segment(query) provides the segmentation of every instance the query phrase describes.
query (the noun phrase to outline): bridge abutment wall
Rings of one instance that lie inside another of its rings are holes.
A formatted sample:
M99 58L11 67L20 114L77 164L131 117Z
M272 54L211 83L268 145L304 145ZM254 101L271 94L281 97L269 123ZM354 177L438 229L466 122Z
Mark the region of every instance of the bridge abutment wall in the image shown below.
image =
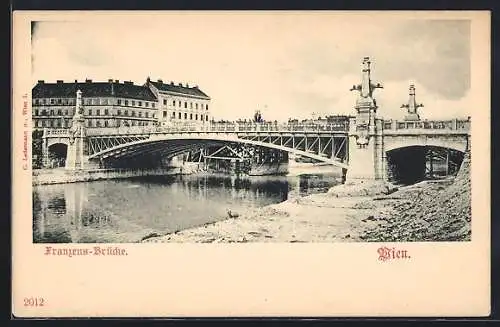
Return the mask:
M355 123L352 126L349 133L349 169L347 170L346 181L373 180L382 180L386 178L386 160L385 156L382 124L382 120L376 119L374 128L371 129L368 135L368 143L364 145L359 143L360 136L357 132L357 127Z

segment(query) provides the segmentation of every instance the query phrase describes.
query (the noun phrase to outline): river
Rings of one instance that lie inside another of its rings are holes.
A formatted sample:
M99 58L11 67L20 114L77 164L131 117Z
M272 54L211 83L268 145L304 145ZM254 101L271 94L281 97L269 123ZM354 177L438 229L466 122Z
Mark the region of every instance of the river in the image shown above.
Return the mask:
M296 177L274 176L245 177L241 178L227 176L201 175L186 176L144 177L138 178L77 183L33 186L33 243L127 243L140 241L144 236L155 233L160 235L228 218L227 210L240 214L248 210L284 201L291 197L323 192L333 185L340 183L339 177L335 175L313 175Z

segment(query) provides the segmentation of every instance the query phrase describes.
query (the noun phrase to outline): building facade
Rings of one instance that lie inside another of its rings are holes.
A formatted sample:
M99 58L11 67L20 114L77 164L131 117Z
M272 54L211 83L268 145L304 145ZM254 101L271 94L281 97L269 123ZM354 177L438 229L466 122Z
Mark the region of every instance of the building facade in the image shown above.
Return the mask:
M211 98L196 86L190 87L188 84L184 85L180 83L176 85L175 82L165 83L160 79L156 81L152 81L148 78L145 84L158 99L158 125L163 126L175 123L187 123L204 124L209 122L212 118L210 111L210 102Z
M75 110L77 89L82 92L84 111L85 125L90 128L103 127L142 126L165 125L166 122L196 122L203 123L210 120L209 107L210 98L197 87L168 84L164 84L160 81L152 82L148 79L145 85L136 85L130 81L109 80L105 82L95 82L88 79L83 82L66 82L59 80L55 83L47 83L41 79L32 90L32 121L34 130L41 130L45 128L70 128Z

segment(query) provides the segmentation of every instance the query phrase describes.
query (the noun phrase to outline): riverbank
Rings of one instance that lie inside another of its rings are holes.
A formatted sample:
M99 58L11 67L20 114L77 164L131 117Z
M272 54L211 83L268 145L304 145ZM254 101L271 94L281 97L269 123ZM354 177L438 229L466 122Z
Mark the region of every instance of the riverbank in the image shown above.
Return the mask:
M155 176L165 176L172 175L191 174L199 169L197 167L185 166L181 167L174 167L154 169L96 169L74 170L68 170L64 168L46 169L32 170L32 185L43 185L58 184L104 180L113 179L121 179L134 177Z
M338 185L332 188L328 193L314 194L304 197L293 198L281 203L264 207L258 210L241 213L237 217L161 236L155 234L147 236L142 242L238 243L253 242L349 242L414 241L470 241L470 157L467 153L461 170L455 179L449 179L433 181L426 181L396 189L382 187Z

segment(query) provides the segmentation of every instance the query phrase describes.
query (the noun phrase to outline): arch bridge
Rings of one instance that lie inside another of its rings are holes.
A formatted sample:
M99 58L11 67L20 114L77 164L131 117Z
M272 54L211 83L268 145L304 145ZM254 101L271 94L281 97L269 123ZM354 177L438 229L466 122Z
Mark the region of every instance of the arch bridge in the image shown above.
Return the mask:
M348 122L321 124L298 124L252 123L242 124L231 122L202 125L184 125L153 127L90 128L85 130L82 153L84 158L81 162L81 167L101 162L113 163L122 160L126 161L146 156L172 157L186 152L195 151L205 147L233 145L245 145L283 151L345 169L362 165L366 171L367 162L361 159L356 162L356 155L362 147L357 144L358 135L355 118ZM470 119L459 119L436 121L399 121L378 119L380 139L377 143L379 148L374 155L374 171L386 179L387 158L393 150L417 146L438 147L464 152L468 149L470 140ZM63 143L72 148L70 131L66 129L46 129L43 134L46 153L53 144Z

